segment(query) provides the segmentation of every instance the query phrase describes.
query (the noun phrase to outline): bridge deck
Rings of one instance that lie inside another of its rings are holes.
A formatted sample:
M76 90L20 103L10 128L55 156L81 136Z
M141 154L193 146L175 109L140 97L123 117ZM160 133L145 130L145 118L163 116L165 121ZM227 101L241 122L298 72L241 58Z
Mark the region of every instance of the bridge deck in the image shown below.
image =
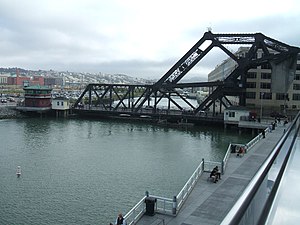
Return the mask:
M202 225L220 224L221 222L232 207L250 181L283 134L285 127L282 125L278 125L272 133L268 133L265 139L261 139L249 152L242 157L238 157L234 154L231 155L224 175L221 177L222 179L216 183L208 181L207 180L209 173L204 173L199 180L179 213L176 217L168 216L156 213L154 216L150 216L144 215L137 224L140 225L161 225L165 224L180 225Z

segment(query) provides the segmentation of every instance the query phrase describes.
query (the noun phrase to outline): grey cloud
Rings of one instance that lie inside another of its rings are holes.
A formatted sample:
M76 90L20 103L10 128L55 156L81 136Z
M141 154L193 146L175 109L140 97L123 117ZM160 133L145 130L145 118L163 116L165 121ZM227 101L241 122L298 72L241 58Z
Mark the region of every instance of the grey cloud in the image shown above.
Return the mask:
M158 79L164 75L202 36L205 30L201 24L188 32L183 34L181 40L185 42L182 46L189 46L182 52L170 56L173 58L164 58L160 61L148 60L141 60L137 55L135 60L122 60L123 49L115 43L119 34L116 30L117 35L108 35L102 26L86 17L86 10L88 10L92 18L101 18L105 24L105 19L115 20L116 23L125 18L123 14L119 19L112 11L105 11L105 7L99 11L95 7L82 9L74 8L69 9L65 7L56 9L51 7L51 2L45 5L36 1L21 1L11 0L0 3L0 46L1 52L0 59L2 67L23 67L29 69L48 69L87 72L121 73L144 78ZM270 37L291 45L300 46L300 31L298 27L300 23L300 18L296 15L287 15L262 18L254 18L248 21L241 20L229 21L225 20L211 25L214 33L245 33L261 32ZM198 63L188 76L193 76L206 81L208 72L228 57L220 50L213 50ZM180 52L173 50L180 46L165 47L167 52ZM234 51L237 46L227 46ZM97 0L92 3L97 5Z

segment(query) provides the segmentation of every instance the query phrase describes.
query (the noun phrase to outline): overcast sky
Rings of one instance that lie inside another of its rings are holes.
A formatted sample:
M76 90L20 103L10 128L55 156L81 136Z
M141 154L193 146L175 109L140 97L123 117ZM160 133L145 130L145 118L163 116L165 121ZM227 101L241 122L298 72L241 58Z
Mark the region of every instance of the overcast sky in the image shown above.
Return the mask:
M293 46L300 46L300 0L254 0L250 1L232 0L216 0L212 1L192 0L179 1L174 0L36 0L0 0L0 67L20 67L25 69L88 72L101 72L113 74L120 73L142 78L158 79L162 76L202 37L210 26L213 33L253 33L260 32L270 37ZM218 51L213 51L208 57L203 60L190 72L189 76L196 76L201 80L207 80L207 74L219 63L226 59L226 55Z

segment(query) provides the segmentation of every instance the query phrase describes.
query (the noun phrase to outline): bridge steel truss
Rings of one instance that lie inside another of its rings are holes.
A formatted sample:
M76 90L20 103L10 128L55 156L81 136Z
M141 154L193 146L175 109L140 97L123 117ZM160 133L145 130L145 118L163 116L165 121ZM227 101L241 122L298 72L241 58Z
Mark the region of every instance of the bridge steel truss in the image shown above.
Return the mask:
M152 103L153 111L155 113L162 98L168 98L168 110L171 110L170 103L176 106L178 110L185 110L176 102L179 98L192 108L191 114L195 115L202 111L206 111L209 107L213 107L213 113L215 113L215 102L220 101L220 112L222 104L226 108L232 105L231 101L229 100L228 96L239 96L239 105L244 106L246 102L246 85L247 71L252 68L268 63L272 65L277 64L290 59L295 62L300 49L283 43L265 36L261 33L249 34L214 34L210 31L205 33L202 38L155 83L150 85L105 84L89 84L75 103L74 107L78 108L82 102L90 107L98 107L103 111L115 111L126 110L134 113L138 113L145 108L150 105L150 101L154 99L154 103ZM218 47L228 55L236 63L236 67L223 81L209 82L181 83L181 80L192 68L208 54L214 47ZM208 87L210 94L199 106L195 106L177 90L187 88L194 88L196 87ZM228 45L250 45L247 53L243 56L237 56L225 47ZM262 50L262 57L257 58L257 51Z

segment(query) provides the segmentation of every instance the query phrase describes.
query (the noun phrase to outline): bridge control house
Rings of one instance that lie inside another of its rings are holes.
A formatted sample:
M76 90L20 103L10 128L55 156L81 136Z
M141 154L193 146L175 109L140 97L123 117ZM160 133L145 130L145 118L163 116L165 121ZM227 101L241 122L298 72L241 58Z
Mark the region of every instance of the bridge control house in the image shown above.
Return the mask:
M24 92L24 103L18 106L17 105L17 109L23 112L34 113L44 114L50 111L51 109L51 94L52 88L51 88L44 86L29 86L23 88Z

